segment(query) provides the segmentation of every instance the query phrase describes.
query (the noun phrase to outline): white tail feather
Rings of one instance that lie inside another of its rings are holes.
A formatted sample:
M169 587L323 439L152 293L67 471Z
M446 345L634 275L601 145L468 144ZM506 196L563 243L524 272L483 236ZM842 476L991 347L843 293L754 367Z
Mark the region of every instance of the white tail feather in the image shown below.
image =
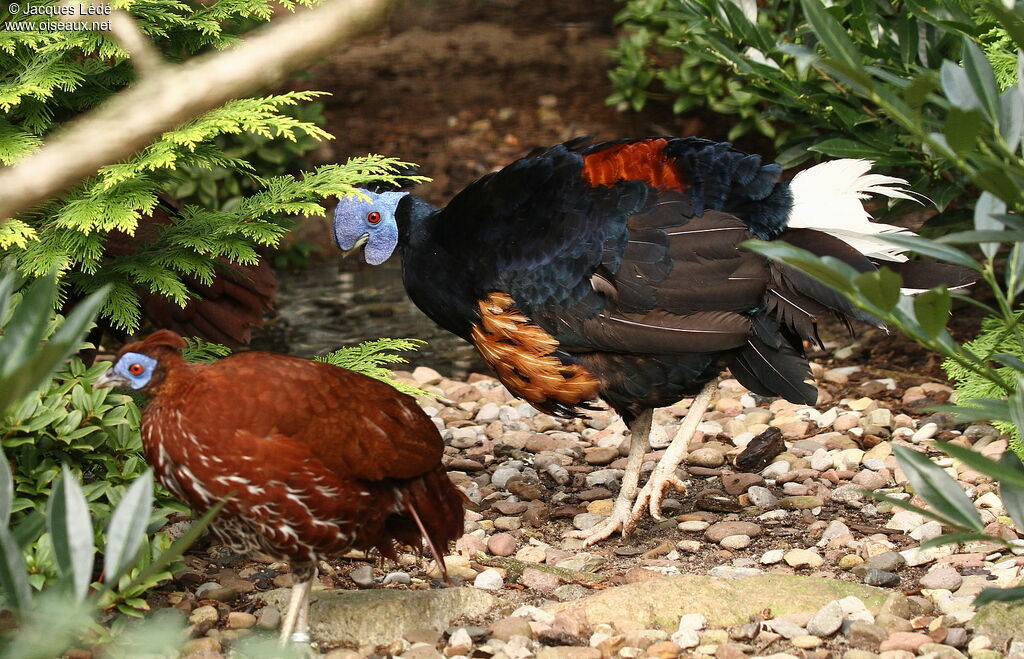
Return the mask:
M902 254L903 249L876 237L886 233L913 233L905 229L887 224L872 222L861 201L876 193L891 198L916 200L912 193L904 188L908 182L904 179L878 174L868 174L874 163L861 159L841 159L822 163L799 173L790 182L793 204L788 220L789 228L808 228L824 232L839 238L870 258L903 262L908 258Z

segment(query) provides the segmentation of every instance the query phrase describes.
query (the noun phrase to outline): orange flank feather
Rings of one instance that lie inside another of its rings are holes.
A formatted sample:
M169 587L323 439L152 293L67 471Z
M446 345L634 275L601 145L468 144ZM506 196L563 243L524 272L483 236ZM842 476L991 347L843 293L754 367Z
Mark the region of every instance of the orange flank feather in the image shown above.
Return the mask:
M583 157L584 162L583 177L590 186L609 186L621 181L640 180L654 187L683 191L687 188L673 160L664 156L663 149L668 142L664 137L630 142L614 145Z
M570 406L592 400L598 396L600 381L579 364L564 364L554 353L559 347L558 342L516 308L513 299L507 294L498 290L479 302L480 320L471 328L471 338L487 363L496 371L501 382L514 394L542 407L551 401Z

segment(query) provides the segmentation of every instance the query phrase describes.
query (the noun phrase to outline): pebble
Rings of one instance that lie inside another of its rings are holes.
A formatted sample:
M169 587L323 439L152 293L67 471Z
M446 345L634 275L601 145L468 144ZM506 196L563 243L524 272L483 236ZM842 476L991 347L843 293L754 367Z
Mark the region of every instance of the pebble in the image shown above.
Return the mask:
M778 503L781 508L792 510L807 510L817 508L823 505L821 498L814 496L787 496L779 499Z
M264 630L274 630L278 628L281 620L281 615L279 610L274 606L266 606L259 609L256 614L256 626Z
M504 586L504 580L501 574L496 570L490 568L479 573L474 580L473 585L478 588L486 590L501 590Z
M784 551L780 549L770 550L764 553L759 560L763 565L770 565L778 563L784 560Z
M239 611L230 611L227 616L227 628L232 629L248 629L256 625L257 621L257 617L251 613Z
M363 588L372 586L374 584L373 573L373 569L370 565L364 564L360 564L350 571L348 576L356 585Z
M761 527L757 524L751 522L737 521L729 521L725 522L720 522L710 525L703 534L708 541L719 543L725 538L731 536L743 535L749 538L756 537L760 535L762 531Z
M750 537L746 535L732 535L724 538L718 543L725 548L734 550L743 549L749 546L752 541Z
M805 549L792 549L785 553L784 558L785 562L792 567L805 567L816 568L823 565L824 559L816 552Z
M492 555L504 557L511 556L516 551L517 542L516 537L508 533L497 533L487 538L487 551Z
M808 633L820 637L829 637L836 633L841 628L844 617L844 612L839 600L833 600L821 608L815 613L807 624L806 628Z
M671 641L680 648L684 650L694 648L700 645L700 635L696 630L688 629L675 632L671 636Z
M767 488L755 485L750 487L747 491L747 495L752 505L763 510L770 510L778 507L778 498Z
M215 624L219 618L219 614L215 606L210 605L206 605L193 609L188 618L188 623L195 625L206 623Z
M863 575L862 580L865 584L873 586L888 586L897 584L899 581L899 576L895 573L873 568L867 568Z
M963 578L957 570L947 564L941 564L936 567L928 571L920 580L920 587L928 589L943 589L953 591L957 590L963 582Z
M693 465L710 468L715 468L725 464L725 457L723 453L717 449L706 447L690 452L687 458L687 463Z
M407 585L411 583L411 577L407 572L401 571L395 571L387 574L382 581L382 584L387 585L392 584L403 585Z

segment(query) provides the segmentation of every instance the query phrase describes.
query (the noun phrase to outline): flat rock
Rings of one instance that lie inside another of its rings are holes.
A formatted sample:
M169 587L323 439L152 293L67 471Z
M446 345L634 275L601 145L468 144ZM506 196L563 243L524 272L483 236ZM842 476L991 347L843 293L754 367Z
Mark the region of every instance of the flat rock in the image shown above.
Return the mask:
M760 535L762 531L761 527L757 524L751 522L737 521L729 521L725 522L719 522L708 527L705 532L705 536L709 541L718 543L723 539L729 536L740 535L744 535L752 538Z
M389 643L413 630L425 628L445 629L458 619L480 617L501 603L499 599L487 592L475 588L459 587L426 590L313 591L310 612L311 635L320 642L356 646L368 643L379 644ZM291 589L277 589L254 596L283 610L287 607Z
M779 574L760 574L737 580L727 580L701 575L683 575L658 578L597 591L584 599L568 603L553 604L543 608L554 614L570 608L580 609L590 626L629 619L648 628L657 627L670 632L675 631L682 615L699 611L706 617L710 628L728 627L748 623L750 617L770 608L775 616L818 610L830 602L852 596L861 600L876 613L888 595L887 591L858 584L830 579Z

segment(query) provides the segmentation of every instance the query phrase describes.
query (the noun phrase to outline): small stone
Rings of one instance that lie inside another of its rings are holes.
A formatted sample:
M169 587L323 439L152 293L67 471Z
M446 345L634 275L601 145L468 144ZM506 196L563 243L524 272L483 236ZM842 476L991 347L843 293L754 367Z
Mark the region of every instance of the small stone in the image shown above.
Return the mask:
M850 624L846 634L852 648L868 650L873 652L877 652L882 642L888 638L888 632L884 629L872 623L861 621L855 621Z
M251 613L236 611L232 611L228 613L227 620L227 627L230 629L248 629L256 625L257 617Z
M749 547L752 541L749 536L740 534L727 536L718 542L723 548L735 550L742 549Z
M573 516L573 524L576 529L581 530L588 530L592 528L603 521L607 517L604 515L593 513L581 513Z
M807 624L806 628L808 633L820 637L828 637L836 633L841 627L844 617L844 613L839 601L833 600L818 610Z
M587 596L591 591L580 584L565 584L560 586L553 591L552 596L555 600L565 602L580 599Z
M680 655L682 648L672 641L665 640L654 643L647 647L646 656L659 659L674 659Z
M443 376L435 370L431 368L423 366L417 366L412 373L412 378L418 386L438 385L442 380Z
M401 571L395 571L387 574L382 580L382 584L387 585L393 584L400 585L407 585L411 583L411 577L407 572Z
M940 564L940 565L928 571L920 580L920 584L922 588L931 589L943 589L953 591L957 590L963 582L963 578L957 570L948 564Z
M474 581L473 585L478 588L488 590L500 590L504 585L504 580L502 576L497 570L491 569L487 569L477 575Z
M822 507L822 499L816 496L789 496L778 499L779 506L784 509L795 510L805 510Z
M785 618L775 618L765 622L765 626L785 638L790 639L806 634L806 630L801 626Z
M793 549L785 553L784 558L787 564L793 567L803 567L816 568L823 565L824 559L818 554L812 551L805 549Z
M752 486L746 491L751 504L760 509L765 510L775 509L778 505L778 500L772 492L765 487L757 486Z
M759 559L762 564L766 565L770 565L778 563L784 560L784 551L780 549L770 550L764 553Z
M689 629L678 631L672 634L671 637L672 642L684 650L697 647L700 643L700 635L697 631Z
M868 559L865 565L870 569L875 569L883 571L894 572L904 565L905 561L901 555L894 551L886 551Z
M489 635L503 641L508 641L513 636L522 636L533 639L534 633L529 621L522 617L510 616L498 620L491 624L488 630Z
M725 464L725 457L721 451L714 448L706 447L690 452L687 458L687 463L693 465L710 468L715 468Z
M737 496L747 491L750 487L760 485L764 483L764 478L758 474L746 473L736 473L728 472L721 475L722 487L730 495Z
M707 618L703 615L694 613L696 614L685 614L681 616L677 629L680 631L687 630L692 630L699 631L705 629L708 624Z
M837 565L841 569L846 570L850 570L856 567L864 564L864 559L858 555L854 554L848 554L841 557Z
M809 634L803 634L790 639L790 642L796 647L800 649L811 649L819 647L824 643L821 637Z
M932 659L966 659L966 656L958 650L948 645L931 642L920 646L918 650L922 656L926 656ZM1015 659L1024 653L1024 647L1015 650L1012 645L1007 653L1007 657Z
M522 573L519 579L519 583L526 587L537 591L543 594L547 594L552 592L560 585L560 580L558 576L552 573L532 568L526 568Z
M489 537L487 541L487 549L489 553L495 556L505 557L510 556L515 552L517 542L514 536L508 533L498 533Z
M610 463L619 457L619 453L617 447L605 447L597 446L584 449L584 460L587 464L598 465L605 465Z
M751 538L759 536L762 531L761 527L757 524L751 522L737 521L728 521L726 522L719 522L708 527L704 534L706 539L712 542L720 543L725 538L729 536L744 535Z
M362 588L368 587L374 585L373 573L373 569L370 565L364 564L360 564L349 572L349 578L358 586Z
M219 618L219 614L215 606L209 605L194 608L189 616L188 621L190 624L197 625L205 623L215 624Z
M894 585L899 582L899 578L897 574L874 568L868 568L865 572L862 578L863 582L868 585L881 587Z
M274 606L266 606L259 609L256 614L257 618L256 624L260 629L267 630L274 630L278 628L281 620L281 615L279 610Z
M897 631L890 634L880 645L880 651L904 651L916 654L918 650L923 644L932 642L932 639L926 634L915 632L905 632Z

